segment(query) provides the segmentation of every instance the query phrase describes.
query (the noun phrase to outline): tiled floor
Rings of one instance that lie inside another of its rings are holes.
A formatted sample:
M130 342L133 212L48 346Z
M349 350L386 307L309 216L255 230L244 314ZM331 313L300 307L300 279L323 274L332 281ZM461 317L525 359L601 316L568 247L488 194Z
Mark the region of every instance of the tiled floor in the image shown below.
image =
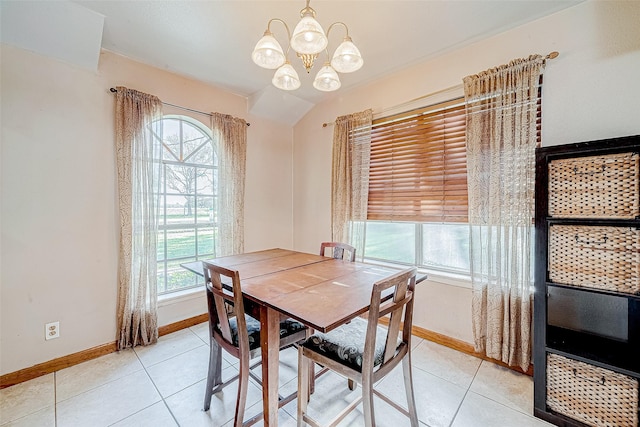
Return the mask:
M62 427L137 426L231 426L235 405L235 384L213 397L210 412L203 412L202 407L208 360L207 324L201 324L160 338L157 344L107 355L0 391L0 426L57 426ZM414 338L413 359L414 388L421 426L440 427L509 427L550 426L544 422L533 417L533 384L531 378L425 340ZM359 390L349 392L344 379L334 374L326 374L319 379L309 407L310 413L322 421L331 418L359 394ZM297 356L295 348L281 352L280 381L282 395L297 388L296 370ZM394 427L409 425L408 420L378 398L375 403L377 426ZM399 367L377 385L380 390L404 403L401 367ZM261 411L261 391L253 382L248 393L246 418ZM296 401L282 408L279 413L279 426L295 426ZM342 421L341 426L362 426L364 422L359 408ZM237 372L237 361L227 357L224 362L223 379Z

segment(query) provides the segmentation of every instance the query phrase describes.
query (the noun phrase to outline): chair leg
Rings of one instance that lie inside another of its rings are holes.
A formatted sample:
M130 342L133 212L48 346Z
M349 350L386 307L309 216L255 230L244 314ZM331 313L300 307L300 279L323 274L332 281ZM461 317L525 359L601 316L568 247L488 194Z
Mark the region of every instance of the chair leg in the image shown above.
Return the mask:
M313 362L309 362L308 372L309 384L309 396L315 392L315 363Z
M351 379L348 379L348 386L349 390L353 391L356 388L355 381Z
M362 382L362 395L363 409L365 420L365 427L375 427L374 405L373 400L373 385L372 378L367 375L363 375Z
M315 363L313 362L309 362L308 374L309 376L309 396L315 392ZM314 332L315 331L311 328L307 328L306 336L305 339L308 339Z
M249 383L249 358L247 354L245 357L241 357L239 361L239 368L238 389L236 406L234 427L242 427Z
M416 408L415 399L413 391L413 387L412 374L410 352L404 357L402 362L403 368L403 372L407 402L410 421L412 427L418 427L418 420Z
M302 427L307 424L303 421L303 417L307 410L307 405L310 396L311 380L309 376L312 371L313 367L308 365L313 365L313 362L306 358L303 354L303 347L298 347L298 366L299 370L298 383L297 410L297 427Z
M210 346L209 367L208 371L203 410L208 411L210 407L213 389L222 382L221 379L221 372L222 350L219 344L215 340L211 339L210 342Z

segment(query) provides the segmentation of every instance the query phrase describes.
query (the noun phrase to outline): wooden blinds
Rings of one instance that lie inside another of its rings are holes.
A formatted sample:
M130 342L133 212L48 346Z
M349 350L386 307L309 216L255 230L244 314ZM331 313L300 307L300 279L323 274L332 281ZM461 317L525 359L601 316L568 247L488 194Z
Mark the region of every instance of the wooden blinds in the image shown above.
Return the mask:
M464 99L460 98L444 103L392 116L374 120L371 133L371 150L368 207L368 220L423 222L468 222L465 130L466 124Z

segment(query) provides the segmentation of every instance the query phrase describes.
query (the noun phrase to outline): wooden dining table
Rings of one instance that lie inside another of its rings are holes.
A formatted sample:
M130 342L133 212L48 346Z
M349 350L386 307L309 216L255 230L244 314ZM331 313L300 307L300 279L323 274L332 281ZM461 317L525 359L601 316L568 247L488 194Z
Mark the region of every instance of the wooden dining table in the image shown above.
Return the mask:
M368 311L373 284L377 281L396 273L398 269L356 262L350 262L323 256L283 249L271 249L205 260L209 262L239 271L242 291L249 312L261 322L262 385L263 389L263 417L265 426L278 426L278 391L280 323L281 318L292 318L318 331L327 332ZM199 275L203 275L202 261L183 263L183 267Z

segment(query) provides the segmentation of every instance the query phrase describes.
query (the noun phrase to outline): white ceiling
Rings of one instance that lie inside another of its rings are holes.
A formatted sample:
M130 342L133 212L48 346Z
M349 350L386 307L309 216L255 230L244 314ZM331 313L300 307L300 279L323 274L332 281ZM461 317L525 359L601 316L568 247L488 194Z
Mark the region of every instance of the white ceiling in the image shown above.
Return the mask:
M96 52L101 47L142 62L224 88L249 98L252 113L293 124L317 103L351 87L382 77L397 70L474 42L579 3L584 0L437 0L409 1L389 0L365 1L311 0L311 6L317 11L317 19L326 30L331 23L341 21L348 25L350 34L364 57L364 68L354 73L341 75L342 87L338 92L325 93L315 90L311 84L319 66L314 67L308 76L297 57L289 55L301 78L303 87L286 95L271 86L273 71L260 68L253 63L250 57L254 45L262 35L270 18L282 18L293 29L305 4L303 0L276 1L253 0L166 1L162 0L110 1L91 0L59 1L11 1L1 0L2 41L52 56L84 66L94 60L93 70L97 68ZM91 41L102 24L100 14L104 16L101 45L82 49L67 44ZM274 22L271 29L286 50L286 33L282 25ZM330 34L330 49L339 43L344 34L338 25Z

